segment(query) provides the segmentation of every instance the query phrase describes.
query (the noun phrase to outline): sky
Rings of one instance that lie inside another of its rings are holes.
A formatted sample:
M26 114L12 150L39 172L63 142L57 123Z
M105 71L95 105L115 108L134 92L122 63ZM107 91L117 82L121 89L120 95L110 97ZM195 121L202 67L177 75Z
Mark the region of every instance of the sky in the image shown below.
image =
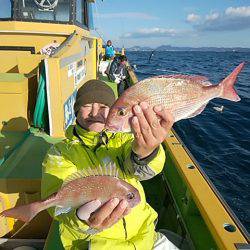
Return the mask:
M225 47L243 47L250 48L250 0L176 0L172 1L168 0L132 0L128 1L122 0L97 0L93 7L94 15L95 34L99 33L104 40L112 39L114 45L118 47L147 46L154 48L161 45L200 47L206 46Z

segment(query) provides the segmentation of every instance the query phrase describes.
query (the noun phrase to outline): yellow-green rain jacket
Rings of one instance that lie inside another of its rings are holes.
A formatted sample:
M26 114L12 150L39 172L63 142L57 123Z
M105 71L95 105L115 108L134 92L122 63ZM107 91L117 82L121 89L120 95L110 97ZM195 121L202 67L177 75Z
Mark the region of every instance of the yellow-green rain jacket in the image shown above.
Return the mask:
M62 243L65 249L76 249L107 250L113 249L118 250L143 250L152 249L156 236L154 223L157 218L157 214L150 205L146 203L144 191L140 181L151 178L162 170L165 159L165 154L162 145L154 154L153 159L147 159L144 161L137 160L131 152L131 146L133 138L132 134L118 133L114 134L110 133L100 136L100 133L86 131L76 124L75 130L73 126L69 127L66 133L66 139L52 147L49 151L43 163L42 188L42 198L46 198L60 188L65 178L73 173L88 167L94 168L103 163L111 160L115 162L120 174L124 180L137 188L140 193L141 200L140 204L133 208L130 213L111 227L93 235L89 235L83 232L90 228L83 221L79 220L75 213L75 209L66 214L55 216L54 212L55 207L48 209L51 216L55 219L59 221L59 229Z

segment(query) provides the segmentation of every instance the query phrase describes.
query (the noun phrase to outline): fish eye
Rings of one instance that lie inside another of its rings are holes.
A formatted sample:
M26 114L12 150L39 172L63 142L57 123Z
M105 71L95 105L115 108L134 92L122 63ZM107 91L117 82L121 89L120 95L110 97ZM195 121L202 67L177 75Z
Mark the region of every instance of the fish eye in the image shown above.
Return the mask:
M118 115L121 116L125 116L126 114L126 110L125 109L121 109L118 111Z
M127 194L127 198L130 200L131 200L135 197L134 193L131 192Z

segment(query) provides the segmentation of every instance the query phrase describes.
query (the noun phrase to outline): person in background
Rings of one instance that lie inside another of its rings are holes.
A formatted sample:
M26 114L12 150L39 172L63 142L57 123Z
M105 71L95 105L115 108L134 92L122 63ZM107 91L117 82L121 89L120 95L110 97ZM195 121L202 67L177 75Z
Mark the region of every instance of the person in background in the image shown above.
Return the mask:
M117 83L118 96L119 96L130 86L129 79L130 81L129 76L127 69L127 58L125 55L121 55L117 57L115 57L107 71L107 74L110 80L116 83Z
M111 88L100 80L89 80L78 90L74 107L76 118L76 124L68 128L66 132L66 139L53 146L49 151L43 163L41 191L42 199L58 191L67 177L86 168L95 168L111 161L115 164L119 172L118 176L138 189L142 200L134 209L129 209L127 201L114 198L100 207L100 200L94 200L67 213L55 216L55 208L48 209L51 216L59 222L59 232L64 249L119 250L141 250L159 248L163 243L172 248L166 249L177 249L165 236L155 232L155 225L157 218L157 214L154 210L146 201L144 191L140 181L150 179L162 171L165 161L165 153L161 144L166 137L173 124L173 116L160 106L150 107L146 102L133 106L134 116L131 121L133 130L133 134L119 132L113 133L103 131L109 110L115 100L115 96ZM93 210L89 219L83 218L83 211L91 206Z
M105 56L106 60L113 60L115 55L115 50L112 44L111 40L108 40L106 45L105 48Z

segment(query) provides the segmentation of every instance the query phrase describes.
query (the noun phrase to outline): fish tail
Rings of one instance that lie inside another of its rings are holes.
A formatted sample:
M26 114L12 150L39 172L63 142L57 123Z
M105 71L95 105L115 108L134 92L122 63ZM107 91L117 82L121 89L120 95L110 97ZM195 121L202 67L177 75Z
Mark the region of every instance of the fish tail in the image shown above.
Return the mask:
M245 63L243 62L237 66L230 75L225 78L219 85L222 86L222 93L220 97L224 99L225 99L237 102L241 100L236 91L234 88L234 85L236 82L238 74L240 73L243 68Z
M5 210L4 211L0 213L0 216L9 217L17 219L27 223L29 222L41 211L37 203L39 202L35 202L30 204L20 206Z
M47 205L43 202L35 202L25 205L23 205L9 209L5 210L0 213L0 216L9 217L17 219L22 221L28 223L41 211L47 208Z

